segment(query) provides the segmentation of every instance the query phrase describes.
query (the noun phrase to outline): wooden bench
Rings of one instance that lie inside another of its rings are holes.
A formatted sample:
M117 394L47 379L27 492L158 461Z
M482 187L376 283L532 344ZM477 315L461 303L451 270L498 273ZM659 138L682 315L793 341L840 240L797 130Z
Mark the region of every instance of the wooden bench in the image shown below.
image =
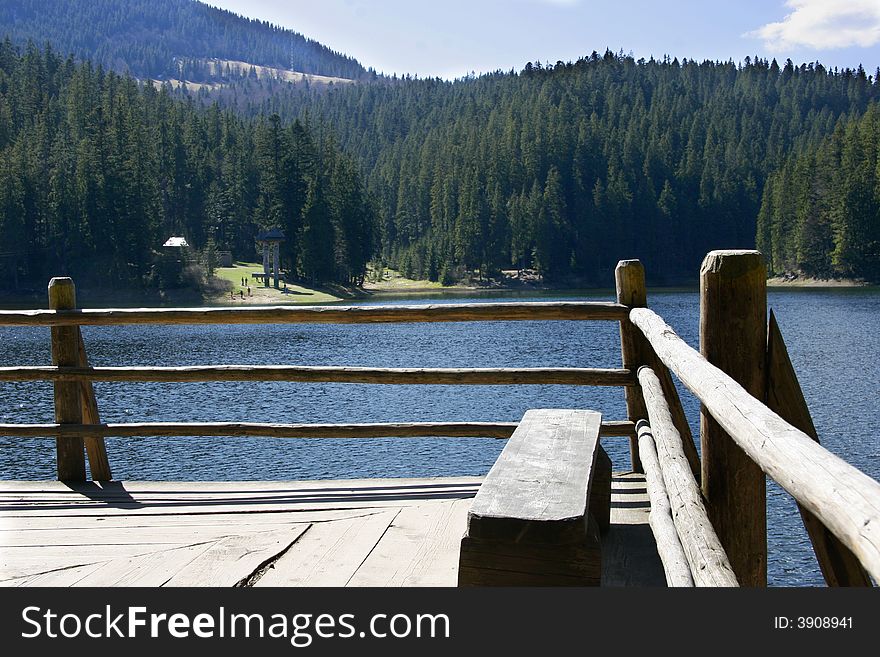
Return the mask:
M478 491L468 516L467 532L461 541L458 586L598 586L600 582L599 532L608 528L610 511L611 461L599 445L601 413L585 410L529 410L525 415Z

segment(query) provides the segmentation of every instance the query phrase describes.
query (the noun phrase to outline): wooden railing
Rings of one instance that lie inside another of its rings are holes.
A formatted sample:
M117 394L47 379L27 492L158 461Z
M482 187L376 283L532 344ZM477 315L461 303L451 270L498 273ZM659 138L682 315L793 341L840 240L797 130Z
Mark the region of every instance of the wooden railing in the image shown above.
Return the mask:
M708 254L701 271L701 351L689 347L656 313L636 303L628 316L640 337L632 338L634 358L623 361L629 369L639 365L638 380L644 419L636 425L652 505L651 522L670 585L766 585L766 474L796 499L828 585L869 586L880 577L880 483L820 446L774 318L767 324L764 262L759 252L721 251ZM676 419L684 415L677 394L670 394L671 371L702 403L700 468L693 468L696 449L689 432ZM630 270L627 275L637 288L644 270L632 260L617 266Z
M52 326L52 366L0 367L0 381L52 381L55 387L55 422L42 424L0 424L0 435L20 438L50 436L56 437L58 479L72 481L85 480L84 446L88 457L93 480L110 480L112 476L103 439L114 437L246 437L301 438L449 437L510 438L518 423L459 422L443 423L295 424L225 422L209 423L101 423L92 382L162 382L265 381L432 385L548 385L633 387L637 384L634 370L623 368L380 368L354 367L219 365L184 367L90 367L79 327L85 325L307 323L329 324L551 320L594 320L627 321L629 307L611 302L479 303L403 306L260 307L173 309L76 309L74 283L68 278L55 278L49 283L49 310L0 311L0 326ZM634 420L603 422L601 435L635 438Z
M820 446L773 315L767 328L764 259L756 252L712 252L701 271L701 350L691 348L648 306L643 266L637 260L621 261L616 270L617 302L494 303L405 306L260 307L195 309L76 309L74 285L70 279L53 279L49 286L49 310L0 311L0 326L52 326L52 367L0 367L0 381L53 381L56 422L44 424L1 424L0 435L19 437L56 436L59 480L85 480L85 448L94 480L109 480L111 476L104 438L142 436L260 436L282 438L467 437L509 438L517 423L461 423L285 424L257 423L101 423L92 382L278 381L432 385L567 385L624 387L629 420L602 423L600 435L630 437L633 469L645 472L652 507L650 521L670 585L757 586L766 585L766 473L797 500L825 579L831 585L869 585L880 576L880 484ZM90 367L79 327L85 325L174 324L458 322L464 321L607 320L620 322L622 368L388 368L218 365L187 367ZM703 407L698 452L672 375L697 396Z

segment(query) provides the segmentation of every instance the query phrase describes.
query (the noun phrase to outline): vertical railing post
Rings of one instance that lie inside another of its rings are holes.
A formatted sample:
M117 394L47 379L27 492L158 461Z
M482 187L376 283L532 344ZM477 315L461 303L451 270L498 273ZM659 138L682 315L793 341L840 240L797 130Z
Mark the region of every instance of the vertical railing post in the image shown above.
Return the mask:
M615 277L617 302L632 307L647 307L647 294L644 267L639 260L621 260L615 270ZM635 371L642 363L640 341L645 340L628 319L620 323L620 335L623 367ZM639 386L629 386L625 390L628 418L634 423L647 418L647 412ZM637 438L630 438L631 463L633 472L642 473L643 469L639 455Z
M763 400L765 394L766 305L766 269L763 257L758 251L711 251L704 260L701 268L700 349L704 357L732 377L756 398ZM766 586L767 572L766 511L766 481L764 473L735 443L703 408L701 415L702 487L709 517L730 559L734 572L742 586Z
M60 437L56 438L57 464L57 476L60 481L86 481L84 446L83 438ZM55 421L60 424L82 424L82 410L80 384L75 381L55 381L54 387ZM72 326L51 327L51 348L53 365L60 367L75 367L79 365L79 350L78 327ZM75 286L71 278L52 278L48 287L49 307L53 310L71 310L76 308Z

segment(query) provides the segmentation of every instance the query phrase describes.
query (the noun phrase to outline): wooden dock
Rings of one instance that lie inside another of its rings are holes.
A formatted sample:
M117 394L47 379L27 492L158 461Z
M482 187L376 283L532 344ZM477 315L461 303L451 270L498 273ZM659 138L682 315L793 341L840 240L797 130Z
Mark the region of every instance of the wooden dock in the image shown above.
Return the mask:
M821 446L772 312L768 320L763 256L756 251L718 251L708 254L701 269L700 350L690 347L647 304L644 267L637 260L620 261L615 272L616 301L445 304L424 306L135 309L77 309L73 280L61 277L50 281L48 310L0 311L0 326L50 326L52 366L0 366L0 381L50 381L54 389L55 422L0 425L0 437L55 437L58 482L0 482L0 583L5 585L282 586L765 586L767 554L766 477L774 479L797 503L824 578L830 586L871 586L880 579L880 484ZM621 368L395 368L221 365L174 367L90 367L80 328L84 325L537 321L617 321L621 340ZM165 383L226 380L415 385L571 385L620 387L626 396L627 420L608 421L598 409L529 409L519 422L449 422L318 424L156 422L109 424L101 421L93 381ZM265 437L275 439L358 438L368 450L371 437L479 437L508 441L486 478L280 482L171 483L114 481L103 441L125 436ZM632 472L614 474L602 440L629 440ZM674 379L698 399L702 408L699 436L692 434Z
M456 586L460 544L471 504L482 478L450 478L280 482L125 482L64 484L59 482L0 482L0 586L341 586ZM606 538L609 548L602 578L610 585L665 585L663 570L647 524L648 502L642 475L614 475L612 498L612 528Z

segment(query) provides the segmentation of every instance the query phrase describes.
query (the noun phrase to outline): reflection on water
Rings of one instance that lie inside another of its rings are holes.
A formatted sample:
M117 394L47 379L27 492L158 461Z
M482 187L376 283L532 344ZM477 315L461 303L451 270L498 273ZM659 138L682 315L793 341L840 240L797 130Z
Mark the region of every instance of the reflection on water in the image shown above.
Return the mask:
M614 322L499 322L491 323L380 325L289 325L84 327L83 332L91 362L96 365L291 364L393 367L620 367L618 327ZM626 417L622 390L560 386L379 386L375 385L230 382L175 384L95 384L103 420L111 422L156 421L241 421L264 422L517 421L528 408L572 407L600 409L607 420ZM302 440L239 438L142 438L107 440L114 476L120 479L211 480L484 475L504 444L492 439L440 439ZM873 325L880 315L880 293L875 289L771 291L769 295L824 445L877 479L880 474L879 441L867 430L880 387L875 374L880 338ZM773 484L768 493L771 583L816 584L822 582L792 500ZM0 478L50 479L54 477L54 441L0 439ZM0 419L4 422L51 422L53 417L51 385L38 383L0 383ZM48 328L0 328L1 365L38 365L50 363ZM698 342L698 298L695 291L651 292L649 303L693 346ZM388 298L384 303L432 303L511 300L515 298L611 299L609 291L589 291L579 295L494 294ZM627 440L610 437L604 442L618 470L628 468ZM696 429L699 409L691 395L682 394L688 416Z

